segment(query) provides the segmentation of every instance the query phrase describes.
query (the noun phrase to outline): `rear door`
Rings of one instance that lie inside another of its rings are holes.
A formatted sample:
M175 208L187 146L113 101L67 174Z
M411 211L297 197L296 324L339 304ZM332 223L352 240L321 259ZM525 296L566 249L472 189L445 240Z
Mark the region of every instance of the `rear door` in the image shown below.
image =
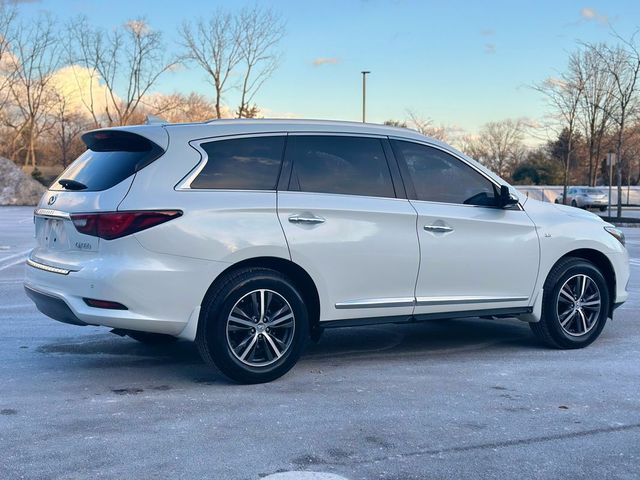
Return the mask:
M34 213L37 246L31 254L31 259L48 265L73 269L99 251L100 240L96 237L82 234L77 231L70 218L70 214L106 211L116 211L119 205L128 192L136 172L143 168L160 156L164 152L163 148L146 137L126 131L118 130L101 130L87 133L82 138L88 149L66 169L54 182L42 198ZM160 135L158 140L162 141L164 136Z
M288 243L292 260L304 268L313 277L320 294L322 320L398 316L406 320L413 310L413 297L419 257L416 233L416 213L407 200L395 165L388 161L388 140L382 137L327 134L289 134L287 142L284 166L278 193L278 215Z
M528 306L537 276L539 260L539 244L535 226L519 205L504 209L497 206L498 185L462 160L437 147L408 141L392 140L393 149L398 159L403 177L406 181L412 204L418 212L417 233L420 244L421 258L416 290L416 315L460 311L503 310Z

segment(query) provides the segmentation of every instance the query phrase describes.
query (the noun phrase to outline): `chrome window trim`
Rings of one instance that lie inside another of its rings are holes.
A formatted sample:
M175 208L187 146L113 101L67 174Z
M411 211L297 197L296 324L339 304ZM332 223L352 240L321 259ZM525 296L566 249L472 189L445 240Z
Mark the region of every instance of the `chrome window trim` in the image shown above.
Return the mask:
M52 209L42 208L38 208L33 211L35 216L51 218L56 218L69 219L71 218L69 213L58 210Z
M297 131L288 132L287 136L345 136L350 137L369 138L373 138L377 139L384 140L388 138L388 136L383 134L348 132L319 131L310 130L308 131L295 130Z
M276 192L280 195L284 194L307 195L325 196L344 197L353 198L355 197L367 200L380 200L389 201L389 200L406 202L410 201L407 198L389 197L369 196L352 194L334 193L313 192L290 190L279 190Z
M252 133L246 133L234 135L228 135L202 138L189 141L188 144L200 154L200 161L196 165L173 189L177 191L192 191L217 192L221 191L256 192L275 192L275 189L264 190L230 189L201 189L191 188L191 184L204 168L209 160L206 151L202 148L202 144L228 140L247 138L266 137L281 136L286 137L288 132L278 132Z

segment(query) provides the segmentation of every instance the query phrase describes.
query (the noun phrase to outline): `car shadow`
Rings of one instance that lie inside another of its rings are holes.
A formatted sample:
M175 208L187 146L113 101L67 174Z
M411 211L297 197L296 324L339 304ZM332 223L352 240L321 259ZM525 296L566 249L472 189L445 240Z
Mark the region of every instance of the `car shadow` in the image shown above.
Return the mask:
M452 355L464 354L471 351L496 352L511 349L515 354L523 349L534 349L543 348L536 341L526 324L517 320L492 320L473 318L394 325L384 325L327 329L317 343L310 342L299 363L307 369L325 370L356 362L384 362L443 355L450 359ZM193 342L180 341L166 345L145 345L127 337L100 333L88 335L80 335L45 344L37 348L38 353L65 357L83 368L109 369L126 367L129 375L136 367L146 371L149 368L158 368L174 380L189 380L200 384L229 383L220 375L210 370L202 361Z

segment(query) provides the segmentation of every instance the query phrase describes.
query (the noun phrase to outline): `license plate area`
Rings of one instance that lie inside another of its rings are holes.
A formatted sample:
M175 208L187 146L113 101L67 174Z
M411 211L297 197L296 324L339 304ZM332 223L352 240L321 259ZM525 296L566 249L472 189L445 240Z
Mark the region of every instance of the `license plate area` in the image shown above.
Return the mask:
M70 248L70 244L68 232L65 224L67 220L52 218L38 218L36 221L37 239L40 247L49 250L58 250L56 251L67 250Z

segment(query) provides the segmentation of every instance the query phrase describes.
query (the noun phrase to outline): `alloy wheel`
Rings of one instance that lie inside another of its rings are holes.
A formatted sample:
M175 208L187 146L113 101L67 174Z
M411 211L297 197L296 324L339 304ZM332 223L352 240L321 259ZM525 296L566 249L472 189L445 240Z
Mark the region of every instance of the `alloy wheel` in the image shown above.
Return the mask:
M244 364L253 367L265 367L277 361L285 355L291 346L295 331L295 319L293 311L289 303L283 296L272 290L266 289L258 289L247 293L237 301L227 319L226 330L227 341L231 351L235 358Z
M602 305L601 294L596 282L586 274L579 274L571 277L564 282L558 293L556 304L556 311L558 320L563 331L567 334L574 337L579 337L587 334L594 328L598 321Z

